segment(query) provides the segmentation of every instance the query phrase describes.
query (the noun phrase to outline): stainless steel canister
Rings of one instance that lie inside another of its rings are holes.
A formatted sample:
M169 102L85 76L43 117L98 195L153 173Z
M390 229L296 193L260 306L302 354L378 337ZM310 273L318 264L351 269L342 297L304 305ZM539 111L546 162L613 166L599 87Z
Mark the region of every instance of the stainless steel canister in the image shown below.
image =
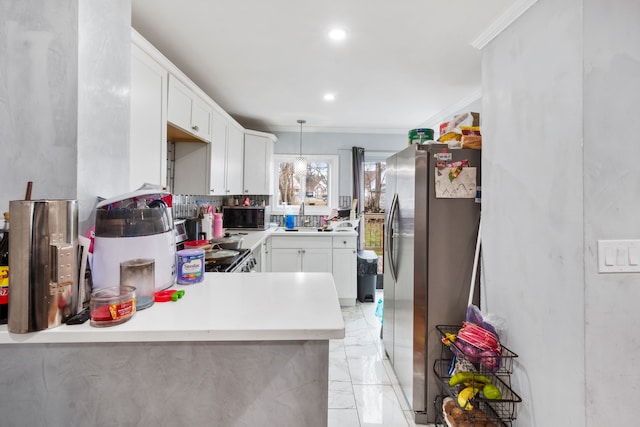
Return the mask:
M18 200L10 202L11 236L9 247L9 298L8 331L15 333L24 333L42 330L58 326L77 313L78 281L78 212L76 200Z

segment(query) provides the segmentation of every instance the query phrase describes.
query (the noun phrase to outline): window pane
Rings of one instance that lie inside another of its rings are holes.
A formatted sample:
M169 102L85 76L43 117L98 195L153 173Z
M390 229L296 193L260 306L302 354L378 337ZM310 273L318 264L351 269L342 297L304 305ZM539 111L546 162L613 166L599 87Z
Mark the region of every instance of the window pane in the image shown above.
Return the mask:
M307 173L305 181L305 191L304 195L305 199L305 204L309 206L325 206L328 204L329 172L329 164L326 162L309 162L307 166Z
M364 162L364 179L365 201L364 212L383 212L384 208L380 203L384 200L385 184L385 162Z
M279 198L278 203L280 206L283 202L289 205L300 205L300 195L301 183L300 177L294 174L294 169L293 162L279 162L279 175L278 179L279 191Z

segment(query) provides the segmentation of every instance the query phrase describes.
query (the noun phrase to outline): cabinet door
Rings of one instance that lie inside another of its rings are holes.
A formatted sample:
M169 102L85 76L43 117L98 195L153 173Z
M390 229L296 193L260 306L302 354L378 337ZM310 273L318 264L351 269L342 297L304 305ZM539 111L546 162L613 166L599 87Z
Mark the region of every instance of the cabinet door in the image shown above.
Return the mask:
M268 185L266 173L266 146L267 138L250 134L244 134L244 189L243 193L253 195L268 194L266 187Z
M209 154L210 158L209 191L209 194L222 196L227 195L226 176L227 139L227 123L221 115L213 114L212 135Z
M335 248L333 251L333 275L337 293L340 300L340 305L349 306L355 305L357 296L357 256L355 249L339 249Z
M168 100L168 109L167 118L169 122L199 139L207 142L211 142L212 130L212 125L213 107L197 95L192 89L172 75L169 76Z
M271 267L271 254L270 252L271 250L269 242L270 240L269 239L265 239L261 244L263 248L262 252L262 256L260 264L261 264L261 272L269 272Z
M168 103L168 107L167 120L176 126L192 134L191 123L192 99L194 95L190 89L180 81L173 76L169 74Z
M275 161L274 159L275 147L275 143L272 139L267 139L266 146L265 156L266 178L265 180L266 184L266 190L265 194L273 196L274 194L275 179L274 174Z
M302 248L302 272L332 272L332 249L314 248Z
M301 272L301 249L285 248L271 249L271 272Z
M228 132L227 156L226 163L226 189L228 194L239 195L243 194L243 157L244 135L242 130L232 125L228 125Z
M203 100L197 96L194 96L192 103L191 124L191 128L194 134L204 140L210 143L212 136L212 121L213 111L212 107Z
M135 45L131 45L131 98L129 161L129 186L132 191L145 183L166 186L167 170L167 158L166 154L167 146L166 130L167 100L167 84L168 72L140 48Z

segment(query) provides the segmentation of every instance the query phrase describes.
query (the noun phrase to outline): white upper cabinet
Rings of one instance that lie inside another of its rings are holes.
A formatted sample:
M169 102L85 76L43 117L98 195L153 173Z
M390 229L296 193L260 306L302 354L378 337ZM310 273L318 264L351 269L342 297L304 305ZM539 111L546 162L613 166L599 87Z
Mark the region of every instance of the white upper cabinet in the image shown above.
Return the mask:
M209 191L207 194L216 195L227 195L226 179L227 173L226 169L227 149L227 121L220 115L215 112L213 118L212 137L209 156L210 158Z
M168 102L168 111L167 120L173 125L203 141L210 142L212 137L212 128L213 108L204 100L191 89L173 75L169 75Z
M227 186L228 194L238 195L242 194L243 184L243 155L244 151L243 140L243 129L230 125L228 129L227 160Z
M167 108L167 85L168 71L134 43L131 48L130 127L129 164L129 186L131 190L139 188L142 184L146 183L167 186L167 130L166 126Z
M210 148L210 159L209 192L206 194L217 195L237 195L241 194L242 184L242 158L243 154L242 137L242 130L219 114L214 113L213 120L213 127L212 142Z
M249 195L273 195L274 180L273 176L274 172L274 146L276 138L273 135L254 131L246 130L244 136L244 166L243 193Z
M172 184L171 191L177 194L228 195L239 196L245 193L243 184L245 153L244 129L230 116L162 54L132 28L131 113L130 168L129 179L132 190L139 187L145 182L165 186ZM273 163L273 142L269 151L262 148L257 156ZM168 162L167 141L172 141L172 158ZM275 139L273 135L253 132L260 136ZM256 191L250 194L269 194L265 191ZM168 173L173 175L172 183L168 182ZM262 171L266 167L262 164L257 166ZM265 170L271 171L272 165Z

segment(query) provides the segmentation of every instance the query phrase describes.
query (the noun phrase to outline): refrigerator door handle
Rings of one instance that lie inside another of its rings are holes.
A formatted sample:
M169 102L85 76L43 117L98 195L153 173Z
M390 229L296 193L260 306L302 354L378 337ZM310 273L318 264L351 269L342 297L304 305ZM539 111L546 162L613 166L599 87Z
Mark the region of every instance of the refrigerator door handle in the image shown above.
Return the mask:
M387 223L388 225L387 234L386 232L387 243L385 246L387 249L388 258L390 262L389 264L391 275L394 281L397 281L397 274L394 256L395 250L395 242L394 235L395 233L394 224L398 209L398 196L396 192L393 197L391 204Z

